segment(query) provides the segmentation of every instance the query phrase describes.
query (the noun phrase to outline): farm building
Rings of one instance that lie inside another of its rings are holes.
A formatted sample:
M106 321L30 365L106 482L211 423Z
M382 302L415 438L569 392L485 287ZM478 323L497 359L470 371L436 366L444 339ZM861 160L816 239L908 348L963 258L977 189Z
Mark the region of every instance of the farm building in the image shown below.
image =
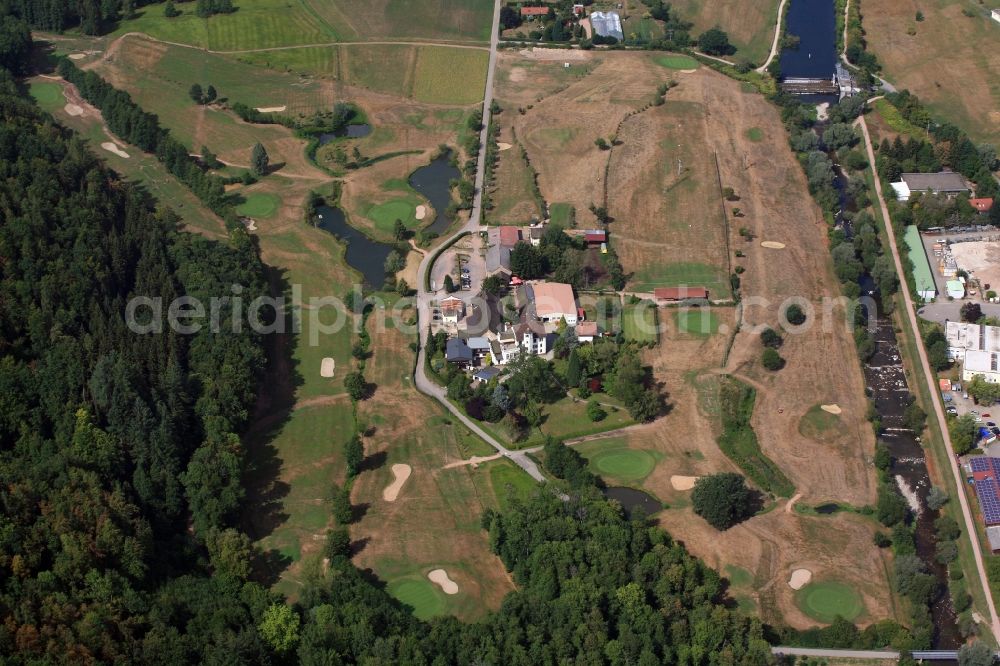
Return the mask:
M607 238L606 232L602 230L588 230L584 232L584 239L588 246L600 245L606 242Z
M568 326L576 326L578 319L578 311L572 286L568 284L549 282L539 282L524 285L525 302L529 305L529 310L533 310L534 317L543 322L555 323L564 318Z
M918 296L925 301L933 301L937 295L935 283L928 259L918 229L915 225L907 226L904 236L904 240L909 250L909 257L913 265L913 274Z
M979 501L984 524L988 527L1000 525L1000 459L986 456L979 456L970 459L970 467L972 474L972 480Z
M516 227L491 227L487 233L486 270L488 275L503 273L509 276L511 272L510 267L510 255L513 248L520 240L520 230Z
M946 171L935 173L907 173L901 174L899 182L891 183L899 201L907 201L912 193L919 192L942 194L952 197L960 193L968 192L969 188L963 176L955 172Z
M707 299L709 291L703 287L664 287L654 289L654 298L658 303L665 302L675 302L690 299Z
M978 213L987 213L992 209L993 203L993 198L970 198L969 203Z
M998 368L998 361L1000 361L1000 353L987 351L970 351L966 353L962 371L962 375L963 381L968 382L972 380L976 375L982 376L985 381L991 383L1000 383L1000 368Z
M520 12L521 16L530 18L539 17L546 17L549 13L549 7L521 7Z
M595 11L590 14L590 19L592 28L596 34L605 37L613 37L619 41L624 41L624 36L621 21L618 13L613 11L607 12Z
M953 321L948 321L945 328L945 335L948 347L948 356L953 359L960 360L964 359L966 353L970 351L983 351L1000 353L1000 327Z

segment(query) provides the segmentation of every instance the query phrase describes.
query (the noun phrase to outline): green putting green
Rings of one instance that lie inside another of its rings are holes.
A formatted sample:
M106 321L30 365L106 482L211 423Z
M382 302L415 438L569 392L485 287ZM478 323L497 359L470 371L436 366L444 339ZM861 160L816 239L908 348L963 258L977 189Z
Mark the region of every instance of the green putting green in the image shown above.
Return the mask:
M277 196L273 194L256 192L245 196L245 201L236 208L236 212L240 215L256 218L265 218L273 216L278 210L282 200Z
M695 335L704 336L712 335L718 331L718 319L714 312L704 312L699 309L692 310L681 310L676 313L676 321L679 329Z
M591 458L591 463L598 472L623 481L640 481L651 473L656 464L656 459L648 451L628 449L619 449L599 453Z
M441 593L437 590L433 584L422 578L406 578L389 584L388 589L390 594L403 603L413 608L414 617L425 620L444 613L445 603Z
M394 231L395 220L400 219L407 227L414 226L417 222L415 217L416 207L412 202L405 199L395 199L373 206L368 211L367 216L374 221L377 228L390 233Z
M49 83L42 82L30 84L29 93L43 109L50 110L65 103L62 93L62 87L56 83Z
M796 603L802 611L814 619L826 623L833 622L838 615L849 621L855 619L865 611L860 595L851 587L843 583L835 581L822 581L808 584L796 593Z
M831 439L836 439L840 432L841 420L838 415L823 410L820 405L814 405L799 421L799 433L804 436L817 441L825 441Z
M663 55L655 58L654 61L659 65L671 69L679 69L683 70L690 69L697 69L699 65L698 61L690 57L682 55Z

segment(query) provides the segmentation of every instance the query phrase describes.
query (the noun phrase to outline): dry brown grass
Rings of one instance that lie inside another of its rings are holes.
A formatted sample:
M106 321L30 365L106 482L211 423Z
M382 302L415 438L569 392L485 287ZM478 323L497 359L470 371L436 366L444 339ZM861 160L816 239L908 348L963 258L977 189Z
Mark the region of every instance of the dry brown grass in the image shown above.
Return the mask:
M970 2L949 0L863 0L863 22L869 47L884 65L886 77L900 89L905 88L916 94L944 119L960 126L975 139L997 143L1000 139L1000 74L1000 26L989 18L988 7ZM915 16L919 9L926 19L917 23ZM972 10L974 17L965 16L962 9ZM915 35L906 34L911 28Z
M660 311L666 329L657 348L645 351L645 360L670 394L671 412L664 418L628 433L629 446L660 451L666 457L642 484L672 507L660 515L662 525L712 566L736 565L751 571L754 581L745 592L759 605L765 620L803 627L815 624L798 610L787 582L791 569L805 567L819 577L833 577L854 585L863 594L868 613L863 622L895 615L884 555L872 545L873 521L855 516L816 517L784 512L783 505L721 534L691 512L688 493L674 490L669 480L672 475L699 475L738 470L715 444L720 429L716 391L721 373L734 374L758 389L753 425L763 450L793 482L806 505L835 500L861 505L875 502L875 474L870 462L875 440L866 421L863 378L850 335L841 317L826 331L819 325L800 335L787 335L781 353L788 366L776 374L760 368L761 343L751 327L761 324L778 326L778 306L789 296L802 296L818 307L821 299L839 293L826 245L826 224L808 194L801 169L785 146L786 137L777 110L759 96L742 92L739 84L713 72L703 70L684 77L667 99L700 106L702 128L688 134L706 152L718 152L723 186L732 186L741 197L737 204L746 215L737 222L757 235L749 244L733 231L730 241L748 256L734 261L746 267L743 277L744 319L724 366L725 350L738 310L716 307L721 332L704 340L676 330L670 309ZM814 404L838 403L843 409L841 433L826 442L810 441L798 433L799 420ZM760 128L769 141L751 142L744 137L751 127ZM782 251L760 247L762 238L785 243ZM694 262L717 249L694 252Z

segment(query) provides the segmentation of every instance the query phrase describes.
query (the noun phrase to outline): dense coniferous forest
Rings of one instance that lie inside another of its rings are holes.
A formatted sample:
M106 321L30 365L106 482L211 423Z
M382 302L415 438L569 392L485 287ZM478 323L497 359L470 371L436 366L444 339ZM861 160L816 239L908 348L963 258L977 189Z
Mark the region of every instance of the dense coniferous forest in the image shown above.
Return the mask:
M263 340L245 328L139 335L126 327L125 312L131 297L231 296L231 284L242 285L245 302L266 292L265 271L253 239L239 226L221 243L181 231L174 213L149 207L148 196L107 169L82 142L33 105L6 69L0 72L0 522L0 651L7 663L300 664L765 664L773 661L760 621L745 616L725 599L725 582L664 532L604 499L571 451L559 457L567 497L542 488L529 499L483 515L483 531L518 585L499 610L470 625L449 617L422 622L349 561L350 537L340 530L330 534L325 553L331 563L324 577L308 579L294 605L269 590L264 559L238 525L244 499L242 433L248 422L265 360ZM840 624L837 635L814 635L816 641L880 644L906 636L893 624L877 635Z

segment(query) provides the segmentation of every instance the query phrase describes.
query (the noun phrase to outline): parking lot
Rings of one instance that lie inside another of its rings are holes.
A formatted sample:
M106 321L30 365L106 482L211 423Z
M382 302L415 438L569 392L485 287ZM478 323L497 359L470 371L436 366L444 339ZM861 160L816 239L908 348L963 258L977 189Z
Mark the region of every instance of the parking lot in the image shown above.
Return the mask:
M453 295L466 300L479 293L485 274L485 260L480 247L481 241L477 233L462 239L442 254L435 263L431 277L435 290L439 295L443 295L445 277L450 275L454 285L457 289Z
M942 393L945 397L945 407L947 412L954 416L969 414L973 415L977 421L977 425L982 428L988 428L996 438L1000 438L1000 405L989 406L976 404L971 397L967 397L963 390L952 390ZM994 454L1000 457L1000 442L994 446L997 450ZM988 440L986 444L992 444Z

